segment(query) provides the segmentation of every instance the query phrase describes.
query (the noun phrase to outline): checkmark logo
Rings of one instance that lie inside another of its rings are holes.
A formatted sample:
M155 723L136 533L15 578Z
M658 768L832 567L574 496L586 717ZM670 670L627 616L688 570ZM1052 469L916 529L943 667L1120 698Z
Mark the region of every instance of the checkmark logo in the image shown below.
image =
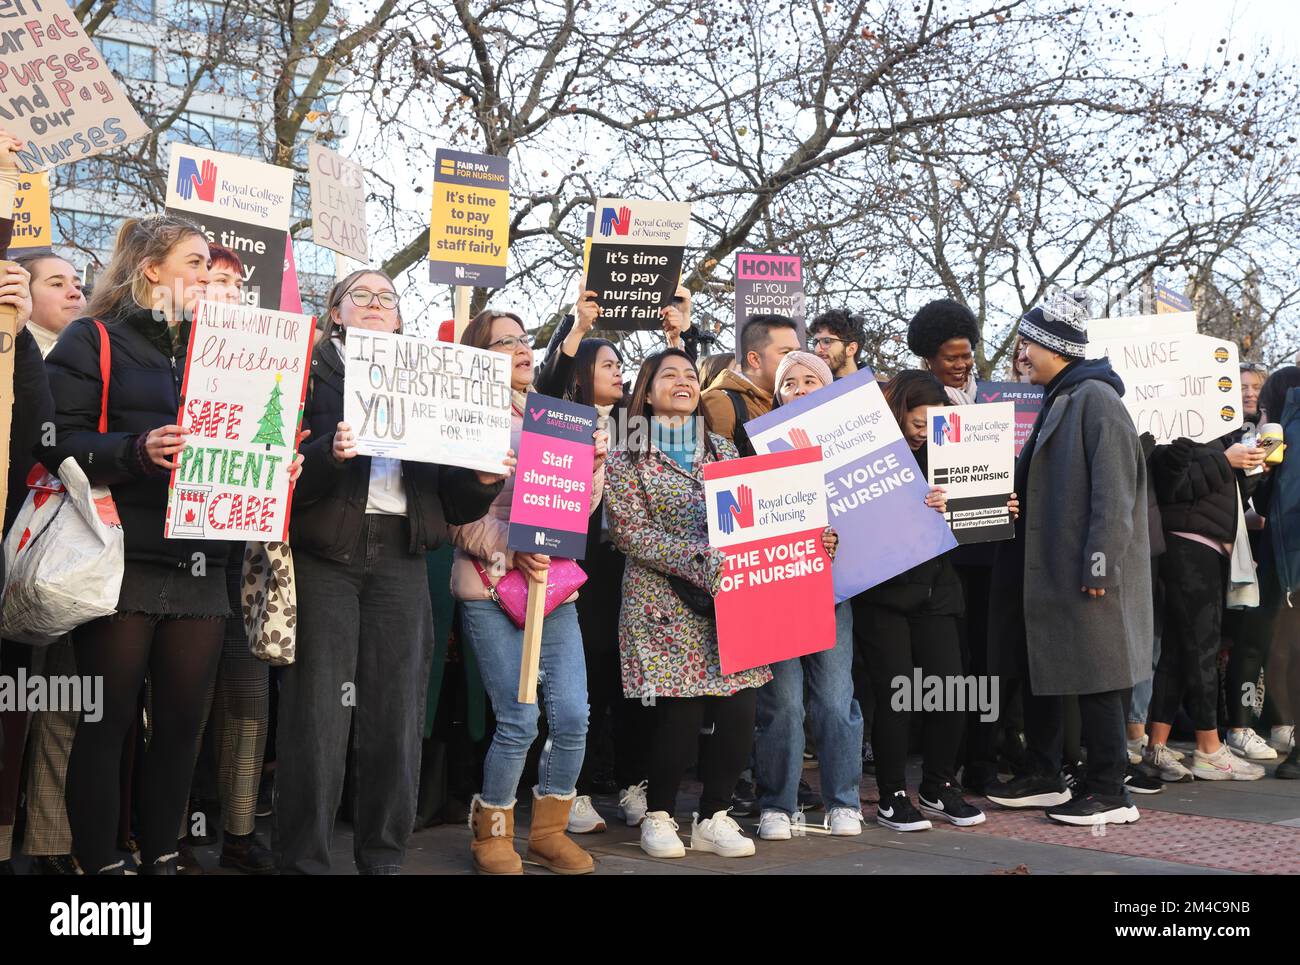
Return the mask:
M545 415L547 410L544 408L539 410L530 408L529 411L535 421L539 421Z
M990 394L984 394L984 402L992 402L1001 396L1002 392L997 392Z

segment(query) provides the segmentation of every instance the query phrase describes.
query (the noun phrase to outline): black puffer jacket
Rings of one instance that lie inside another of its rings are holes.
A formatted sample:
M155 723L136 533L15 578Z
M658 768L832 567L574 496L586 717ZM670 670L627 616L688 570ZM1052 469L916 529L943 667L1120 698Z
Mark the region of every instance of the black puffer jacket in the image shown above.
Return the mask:
M1199 443L1183 438L1156 448L1150 459L1153 485L1159 505L1163 528L1167 532L1186 532L1201 535L1220 543L1233 543L1237 530L1237 479L1219 442Z
M123 525L127 562L148 562L190 567L196 553L204 553L208 569L225 565L229 551L229 542L163 538L170 473L142 459L136 443L152 429L177 422L189 325L181 326L179 351L174 350L168 328L147 309L138 309L105 320L111 353L107 433L97 431L101 406L100 335L92 319L83 317L71 323L45 361L55 408L55 445L36 448L36 457L53 473L67 456L75 458L92 484L109 484Z
M341 463L332 457L333 439L344 408L344 371L337 349L327 341L314 349L302 428L312 431L300 450L304 453L303 469L295 490L290 525L290 542L295 550L301 549L338 562L348 562L359 539L367 505L371 459L360 455ZM413 555L435 548L447 538L446 526L470 523L484 516L503 484L483 485L473 470L423 463L402 461L402 475L410 527L410 551Z

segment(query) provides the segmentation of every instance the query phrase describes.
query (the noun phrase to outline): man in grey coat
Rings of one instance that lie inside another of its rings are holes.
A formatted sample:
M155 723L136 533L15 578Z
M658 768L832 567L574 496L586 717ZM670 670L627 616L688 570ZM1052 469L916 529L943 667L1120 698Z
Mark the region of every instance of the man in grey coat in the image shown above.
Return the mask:
M1063 823L1083 825L1135 822L1139 816L1125 786L1127 759L1125 715L1130 687L1150 674L1153 624L1145 462L1135 427L1121 399L1124 387L1106 359L1085 360L1088 309L1071 296L1060 296L1026 314L1020 322L1021 362L1046 391L1043 408L1016 465L1015 490L1022 495L1016 541L1000 544L991 603L991 627L1005 659L1030 685L1024 703L1030 773L989 787L988 799L1007 807L1046 807L1048 817ZM1072 796L1060 774L1064 732L1063 695L1077 695L1088 761L1087 780Z

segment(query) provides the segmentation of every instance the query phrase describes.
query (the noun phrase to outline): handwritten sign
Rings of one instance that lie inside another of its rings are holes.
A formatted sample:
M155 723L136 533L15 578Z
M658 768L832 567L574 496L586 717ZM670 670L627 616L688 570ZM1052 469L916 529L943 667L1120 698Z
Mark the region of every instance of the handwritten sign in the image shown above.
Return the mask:
M10 257L18 257L27 253L51 247L51 214L49 176L47 172L20 174L18 192L15 199L13 217L13 234L9 253Z
M822 450L812 446L707 464L703 469L710 545L726 552L726 561L721 586L715 602L721 671L727 674L832 648L835 643L835 598L831 562L822 542L822 532L828 523Z
M150 134L148 129L64 0L9 0L0 6L0 124L25 144L14 154L19 171L29 173L104 153Z
M275 541L287 540L291 497L287 470L295 457L297 431L305 395L314 336L314 319L310 316L228 304L200 302L191 329L178 423L191 431L169 485L165 532L167 538Z
M435 173L430 227L429 276L432 283L497 288L505 286L507 275L509 226L509 161L502 157L438 149L435 156Z
M595 290L601 310L600 327L613 330L657 329L662 325L659 310L668 305L679 282L689 226L690 205L685 203L640 201L602 198L596 201L595 231L587 260L586 290Z
M317 244L362 262L368 262L368 235L366 219L366 193L363 168L334 151L312 141L308 146L313 240Z
M512 551L543 554L581 560L585 555L590 513L594 462L594 434L598 425L596 408L535 393L527 394L512 496L507 546Z
M210 241L231 249L242 260L245 275L244 298L247 304L273 310L281 308L284 282L286 245L291 217L293 170L173 141L171 147L166 200L166 210L197 223Z
M493 473L502 472L511 440L511 356L435 339L350 329L345 344L345 390L344 417L357 435L357 452L368 455L457 466Z
M927 468L930 485L944 487L947 497L947 519L958 542L962 544L1014 538L1014 523L1007 504L1014 487L1016 408L1011 401L970 405L927 408L927 424L930 430L927 445Z
M795 320L800 344L805 342L804 318L805 312L805 299L800 256L792 255L741 252L737 254L735 282L736 355L741 362L741 334L749 318L755 315L774 314L784 315Z

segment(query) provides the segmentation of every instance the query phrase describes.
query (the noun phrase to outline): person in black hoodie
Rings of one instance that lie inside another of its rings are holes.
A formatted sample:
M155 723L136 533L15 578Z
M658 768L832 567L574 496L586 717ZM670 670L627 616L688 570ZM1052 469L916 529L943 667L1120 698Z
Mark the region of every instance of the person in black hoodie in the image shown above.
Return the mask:
M46 360L56 410L54 443L38 448L39 459L52 471L71 456L94 484L110 486L124 532L125 567L116 614L79 627L73 635L78 673L104 679L104 709L100 721L81 720L70 757L67 781L68 813L77 858L88 873L125 873L127 866L115 847L119 802L118 757L147 675L150 682L151 739L139 768L140 843L144 873L175 874L176 831L185 810L204 698L217 665L229 606L226 590L227 542L164 538L169 478L186 443L187 431L177 424L191 312L206 288L210 261L206 237L197 225L173 216L125 220L118 234L113 255L87 308L91 317L73 321ZM109 385L101 379L101 350L111 353ZM291 481L302 466L297 459L287 470Z
M958 622L964 611L962 587L948 551L858 595L853 613L854 625L866 646L868 669L875 697L872 739L879 795L877 822L897 831L926 830L932 825L909 801L904 777L911 709L921 707L921 693L900 702L894 684L900 677L910 688L916 669L925 676L951 680L963 676ZM964 723L964 707L925 712L922 728L923 774L919 795L922 811L962 827L983 823L985 815L962 798L954 776ZM926 471L927 407L948 405L949 398L942 383L932 374L918 370L905 370L885 386L885 398L925 476ZM926 504L943 514L947 502L941 487L927 493Z
M349 328L391 332L402 330L397 296L390 278L381 271L362 269L336 282L328 298L328 324L312 355L303 426L311 434L302 449L305 460L289 526L298 595L298 660L282 670L278 717L273 849L281 873L328 874L333 826L342 795L349 749L353 756L354 861L361 874L398 874L415 820L425 695L433 652L433 621L424 554L447 538L447 526L479 520L501 488L504 476L432 464L357 455L354 428L344 421L344 338Z

